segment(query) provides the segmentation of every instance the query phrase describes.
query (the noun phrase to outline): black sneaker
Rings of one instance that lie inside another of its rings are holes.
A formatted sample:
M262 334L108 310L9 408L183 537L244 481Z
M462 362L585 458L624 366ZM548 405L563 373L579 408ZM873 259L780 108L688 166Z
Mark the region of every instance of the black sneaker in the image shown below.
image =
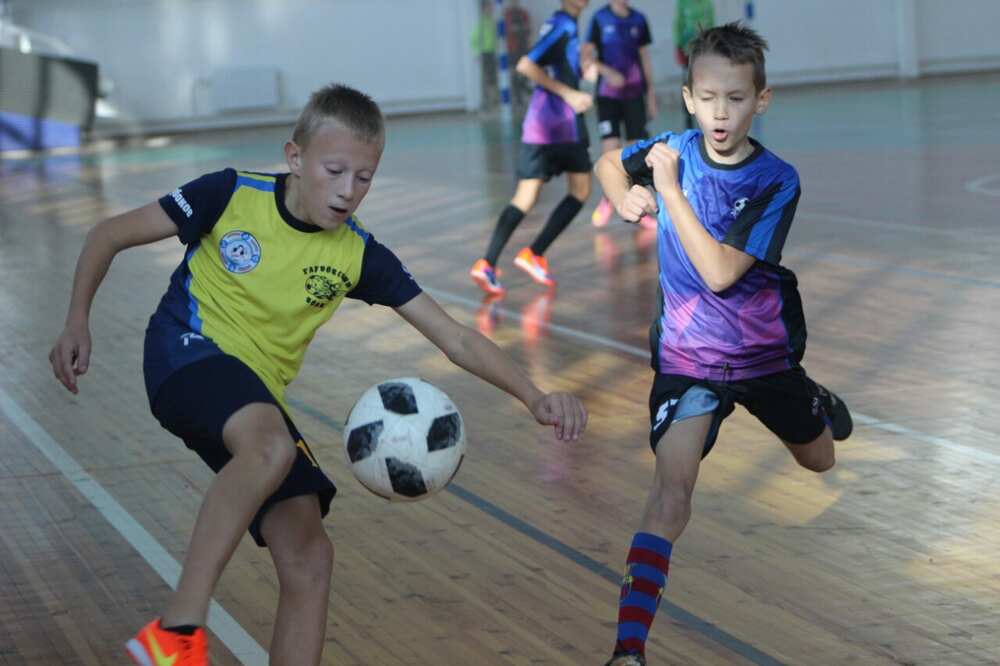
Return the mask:
M817 406L822 407L829 420L834 441L841 441L846 439L851 435L853 428L853 422L849 411L845 403L837 396L817 383L818 397L814 399Z
M610 660L604 666L647 666L643 655L636 653L628 653L620 652L614 654Z

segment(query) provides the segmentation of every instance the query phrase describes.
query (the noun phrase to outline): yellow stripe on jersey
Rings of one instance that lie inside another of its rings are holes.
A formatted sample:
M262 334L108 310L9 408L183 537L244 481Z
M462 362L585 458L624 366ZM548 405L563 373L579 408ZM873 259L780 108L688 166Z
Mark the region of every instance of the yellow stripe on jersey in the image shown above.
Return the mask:
M210 338L226 353L237 357L254 370L285 409L284 390L299 371L307 347L319 327L328 320L360 278L367 233L353 219L333 230L310 232L294 228L282 218L275 201L275 176L238 172L236 188L224 212L209 233L202 237L188 259L191 278L187 286L195 328Z

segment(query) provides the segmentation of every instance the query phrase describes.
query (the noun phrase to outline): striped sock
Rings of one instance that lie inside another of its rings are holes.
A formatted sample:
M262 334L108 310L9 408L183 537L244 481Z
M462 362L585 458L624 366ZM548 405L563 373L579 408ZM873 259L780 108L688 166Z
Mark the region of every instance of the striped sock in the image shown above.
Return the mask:
M644 654L646 640L666 584L672 545L670 541L649 533L639 532L634 535L628 557L620 596L617 637L614 651Z

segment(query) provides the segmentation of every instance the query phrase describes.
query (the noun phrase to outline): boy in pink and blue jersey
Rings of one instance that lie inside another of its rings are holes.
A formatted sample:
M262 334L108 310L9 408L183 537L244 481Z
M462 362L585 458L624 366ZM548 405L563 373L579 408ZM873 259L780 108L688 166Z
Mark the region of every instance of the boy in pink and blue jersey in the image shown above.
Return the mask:
M779 262L801 191L797 171L747 135L755 115L765 112L772 97L763 73L766 42L751 29L736 23L702 31L690 46L691 69L682 93L688 110L697 118L700 130L663 134L601 157L596 172L606 194L624 220L634 222L646 214L657 215L660 307L650 331L654 377L650 398L650 444L656 454L656 471L637 534L633 537L620 596L617 637L610 665L644 666L645 643L665 585L673 546L691 518L691 499L701 461L713 447L721 423L739 402L776 435L803 467L820 473L834 466L834 442L849 437L853 426L845 403L809 378L800 364L805 350L806 328L795 275Z

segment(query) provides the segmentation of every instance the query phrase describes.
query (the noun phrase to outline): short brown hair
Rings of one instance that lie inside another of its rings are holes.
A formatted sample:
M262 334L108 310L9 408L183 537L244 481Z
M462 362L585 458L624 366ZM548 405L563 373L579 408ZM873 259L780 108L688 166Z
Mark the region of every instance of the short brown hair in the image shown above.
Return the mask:
M298 118L291 140L303 147L307 144L312 135L323 122L334 118L356 134L358 138L371 142L379 140L382 136L384 131L383 117L378 106L371 97L351 87L340 84L330 84L314 92Z
M756 91L759 92L766 87L765 60L764 51L768 50L768 42L755 31L739 21L712 28L703 28L688 46L688 70L687 85L689 89L693 88L693 66L696 59L703 55L714 54L728 59L734 64L751 64L753 69L753 80Z

